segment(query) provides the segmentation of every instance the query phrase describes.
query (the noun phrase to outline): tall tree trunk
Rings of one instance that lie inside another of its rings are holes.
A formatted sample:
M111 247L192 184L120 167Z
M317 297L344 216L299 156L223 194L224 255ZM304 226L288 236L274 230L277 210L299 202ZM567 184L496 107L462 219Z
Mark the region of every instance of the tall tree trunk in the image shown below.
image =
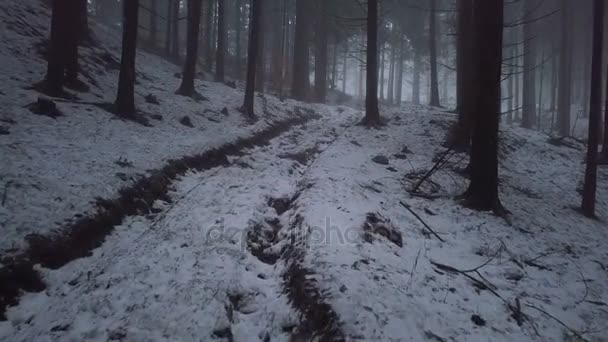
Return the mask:
M378 0L368 0L367 36L367 73L366 84L366 115L363 123L368 126L378 126L380 123L380 117L378 105L378 41Z
M255 118L254 105L254 99L256 71L256 63L258 43L258 32L261 21L260 19L261 15L260 11L261 11L262 0L250 0L250 32L248 45L247 68L246 87L245 92L244 103L241 111L250 118Z
M542 64L538 67L540 68L539 73L539 81L538 102L537 121L536 126L537 124L537 130L542 131L542 120L543 102L542 102L544 75L544 69L545 51L544 47L543 47L541 55L541 62Z
M51 28L48 59L47 71L45 79L45 87L47 92L53 96L60 96L63 91L64 80L65 80L64 74L67 62L66 57L68 37L70 34L69 17L69 2L64 0L53 0L52 7Z
M595 217L597 174L598 147L599 135L598 125L601 116L602 102L602 66L604 22L604 0L594 0L593 25L593 42L590 93L588 142L587 161L583 193L582 208L584 214L589 217Z
M392 105L394 102L394 91L395 63L395 59L396 51L392 43L390 46L389 74L388 80L387 99L388 103Z
M256 89L260 92L264 92L265 88L266 80L266 33L267 29L266 20L268 16L268 12L269 2L265 2L260 5L260 23L258 29L258 34L257 43L258 41L257 53L258 55L256 61Z
M284 92L284 85L286 77L286 72L285 67L287 63L287 57L289 30L289 21L287 7L288 6L287 1L289 0L282 0L281 11L282 20L281 27L282 27L281 32L280 56L279 67L279 82L278 86L279 98L283 100Z
M80 0L64 0L68 4L68 18L72 19L68 22L69 27L67 36L63 39L66 39L66 82L73 86L78 84L79 65L78 52L78 45L83 40L82 31L82 17L81 19L82 12L79 4Z
M188 26L187 31L187 47L186 60L184 65L181 85L176 94L187 96L194 96L196 93L194 85L194 80L196 72L196 64L198 56L199 32L202 0L188 0L187 4L188 8L187 13Z
M440 106L439 91L438 84L437 61L437 45L436 22L436 0L431 0L431 5L429 17L429 25L430 29L429 34L429 38L430 64L430 81L431 85L430 94L430 106Z
M149 44L152 49L156 48L158 31L157 24L157 14L158 16L157 1L159 0L150 0L150 19L149 26L150 24Z
M303 101L307 99L309 84L309 49L308 45L309 41L309 1L311 0L296 0L296 16L294 50L292 89L292 96L294 99Z
M553 50L555 54L552 59L551 74L551 97L550 101L551 101L550 107L551 117L551 123L549 131L551 134L554 130L554 126L556 114L557 107L556 103L557 99L558 79L558 60L555 47Z
M217 40L216 63L216 74L215 78L216 82L224 82L226 45L225 42L226 38L225 17L225 8L224 0L220 0L218 3L218 30L217 28L218 36Z
M562 18L561 31L560 64L559 69L558 120L558 130L560 136L570 136L571 90L572 68L571 33L572 28L570 0L562 0L561 12Z
M514 64L509 65L509 71L510 75L509 75L507 84L508 90L508 106L507 110L506 119L507 124L512 124L513 118L513 112L515 107L514 104L514 73L516 72ZM514 54L514 49L510 49L510 60L509 58L510 63L515 63L513 62L516 52ZM512 45L515 42L511 41Z
M334 36L334 42L332 52L332 66L331 71L332 69L330 88L333 89L337 89L337 80L338 74L337 70L338 64L338 52L339 40L337 32L334 31L333 38Z
M458 0L458 7L457 58L457 84L458 120L455 127L448 138L447 145L461 150L469 147L471 138L472 120L476 95L473 74L475 66L473 63L474 58L473 43L475 33L473 22L473 0Z
M523 88L522 127L530 129L534 126L536 113L536 97L535 93L536 79L535 75L536 59L535 49L533 43L538 39L535 39L536 32L533 21L534 19L534 10L536 6L536 2L532 0L524 0L524 23L523 27L524 33L524 44Z
M234 22L235 30L235 58L234 73L234 77L236 80L240 80L242 76L242 69L241 64L242 60L241 51L241 30L242 26L241 19L241 6L242 8L241 0L235 0L235 24Z
M608 67L605 69L607 70L606 77L606 94L605 98L604 117L603 141L602 146L602 163L604 164L608 164Z
M213 32L214 20L214 8L213 4L215 0L206 0L205 4L205 8L204 41L204 45L203 47L205 59L205 69L208 73L212 73L213 65L213 47L212 47L214 40Z
M178 63L180 59L180 55L179 32L179 16L180 2L180 0L173 1L173 6L171 15L172 17L172 28L171 30L172 36L171 40L172 44L172 57L175 62Z
M123 26L122 49L121 63L119 77L118 91L115 106L116 112L120 115L131 118L135 117L134 85L135 85L135 67L137 40L138 24L138 18L139 0L123 0Z
M399 46L399 56L397 60L397 71L395 89L395 103L400 107L402 102L403 78L403 67L405 56L404 37L400 36L399 38L400 42Z
M165 46L165 52L167 57L171 57L171 48L172 32L171 32L173 27L172 22L173 17L171 15L174 4L173 3L178 0L167 0L167 12L165 16L167 17L166 23Z
M342 84L342 93L346 93L347 76L348 72L348 42L346 39L344 43L343 64L343 68L342 75L343 73Z
M485 0L483 1L474 1L474 46L474 57L475 67L473 72L474 82L478 91L473 112L474 121L472 133L471 156L471 182L465 196L468 205L478 210L500 210L501 206L498 193L498 133L500 117L500 104L501 92L500 88L502 56L503 20L503 0Z
M327 89L328 47L328 18L326 14L326 8L327 0L317 0L318 10L319 8L318 19L318 24L316 28L315 69L315 101L322 103L326 102Z
M412 102L415 104L421 104L420 98L421 74L422 65L421 67L421 60L420 51L414 47L414 62L412 86Z
M379 95L380 101L384 101L385 97L385 90L384 92L385 86L385 47L383 43L380 49L380 64L379 85Z

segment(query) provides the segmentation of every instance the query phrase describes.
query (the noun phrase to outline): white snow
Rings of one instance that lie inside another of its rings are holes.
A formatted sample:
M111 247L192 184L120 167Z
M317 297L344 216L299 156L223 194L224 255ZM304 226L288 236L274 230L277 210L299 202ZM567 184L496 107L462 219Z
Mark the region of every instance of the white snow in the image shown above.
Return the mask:
M75 260L55 271L38 267L48 288L41 293L26 293L0 324L0 341L198 341L202 340L289 341L306 316L288 300L284 277L289 261L284 255L274 263L264 262L250 251L259 245L249 235L270 233L267 251L279 255L290 243L290 230L301 216L307 243L302 266L311 271L322 299L336 313L346 340L383 341L576 341L579 336L589 341L608 341L608 229L608 169L599 168L597 220L587 219L577 211L584 168L584 146L571 140L572 147L550 145L545 135L515 127L501 127L500 195L509 220L463 208L456 197L464 192L469 182L456 171L467 166L466 154L457 154L420 189L436 199L414 197L407 192L445 149L441 145L454 116L435 108L411 105L381 109L388 125L376 130L355 125L364 115L353 108L303 104L270 96L255 97L260 120L250 125L236 109L242 102L242 91L211 82L197 81L198 91L210 100L198 103L173 94L179 84L178 67L140 50L138 57L137 105L145 114L162 114L163 121L151 120L152 128L126 122L94 106L58 103L65 116L55 119L34 115L25 107L40 95L26 88L44 77L45 64L33 49L48 33L48 11L35 0L0 3L0 45L0 87L0 125L11 133L0 137L0 199L6 190L6 202L0 206L0 255L21 250L25 236L31 233L48 234L75 216L92 213L94 198L113 198L119 189L173 158L202 152L262 130L274 122L295 117L298 105L316 111L322 118L294 128L264 145L229 158L229 165L201 172L190 172L173 183L170 203L156 201L157 214L128 217L90 257ZM77 94L83 101L112 102L118 72L88 63L87 69L99 83L89 94ZM106 51L118 51L118 32L92 23L101 46L83 50L89 62ZM370 212L382 217L402 238L402 247L377 233L365 236L364 224ZM296 201L282 215L269 205L270 198L289 198L298 194ZM437 240L400 202L418 214L445 242ZM143 98L150 93L158 97L160 105L147 104ZM432 262L466 271L466 275L433 266ZM196 128L187 128L178 122L187 114ZM522 309L521 327L509 306ZM381 154L390 160L387 166L371 161ZM474 314L486 322L482 327L472 322ZM482 288L465 275L479 280L492 290ZM301 163L293 159L305 152L311 152ZM219 113L226 106L229 116Z

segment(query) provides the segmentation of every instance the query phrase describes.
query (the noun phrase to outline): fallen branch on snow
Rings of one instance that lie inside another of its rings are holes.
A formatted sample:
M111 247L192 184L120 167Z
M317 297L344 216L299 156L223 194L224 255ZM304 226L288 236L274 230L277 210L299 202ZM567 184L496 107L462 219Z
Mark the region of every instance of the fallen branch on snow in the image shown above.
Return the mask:
M434 231L418 214L409 206L400 201L399 203L405 208L421 222L425 227L427 229L436 237L442 242L444 242L446 241Z

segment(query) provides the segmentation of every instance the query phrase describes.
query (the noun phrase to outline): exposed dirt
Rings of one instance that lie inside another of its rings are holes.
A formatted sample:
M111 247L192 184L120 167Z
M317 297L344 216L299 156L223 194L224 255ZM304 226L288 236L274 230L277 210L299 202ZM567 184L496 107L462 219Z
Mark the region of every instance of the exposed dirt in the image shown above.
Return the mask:
M109 234L129 216L148 213L155 200L171 201L167 193L175 179L191 170L201 171L228 164L227 155L241 155L240 151L267 144L272 139L287 131L294 126L303 124L310 120L319 118L316 114L308 113L297 118L278 122L251 137L238 140L238 141L204 153L168 161L163 167L153 172L148 176L121 190L116 198L97 200L97 211L93 214L86 216L60 230L60 232L49 236L31 235L27 237L29 247L21 254L0 258L2 265L0 269L0 319L5 319L5 311L9 306L16 305L22 292L35 292L44 290L45 286L40 276L33 266L37 264L52 269L57 269L74 260L92 255L92 251L102 245Z

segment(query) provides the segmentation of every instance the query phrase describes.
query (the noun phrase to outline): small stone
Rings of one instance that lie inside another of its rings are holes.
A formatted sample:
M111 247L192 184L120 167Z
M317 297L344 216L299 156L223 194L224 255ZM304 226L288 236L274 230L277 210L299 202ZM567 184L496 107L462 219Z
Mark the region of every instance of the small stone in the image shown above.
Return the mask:
M149 94L145 97L145 101L148 103L152 104L159 105L160 103L158 99L155 95L151 94Z
M194 126L191 120L188 116L185 116L181 118L179 122L183 125L188 127L193 128Z
M389 164L389 160L386 156L380 155L373 157L372 160L372 161L378 164L384 165L388 165Z
M229 114L229 112L227 108L227 107L224 107L221 111L222 114L226 116L230 115Z
M484 326L486 325L486 321L478 315L477 314L473 314L471 318L472 322L478 326Z

